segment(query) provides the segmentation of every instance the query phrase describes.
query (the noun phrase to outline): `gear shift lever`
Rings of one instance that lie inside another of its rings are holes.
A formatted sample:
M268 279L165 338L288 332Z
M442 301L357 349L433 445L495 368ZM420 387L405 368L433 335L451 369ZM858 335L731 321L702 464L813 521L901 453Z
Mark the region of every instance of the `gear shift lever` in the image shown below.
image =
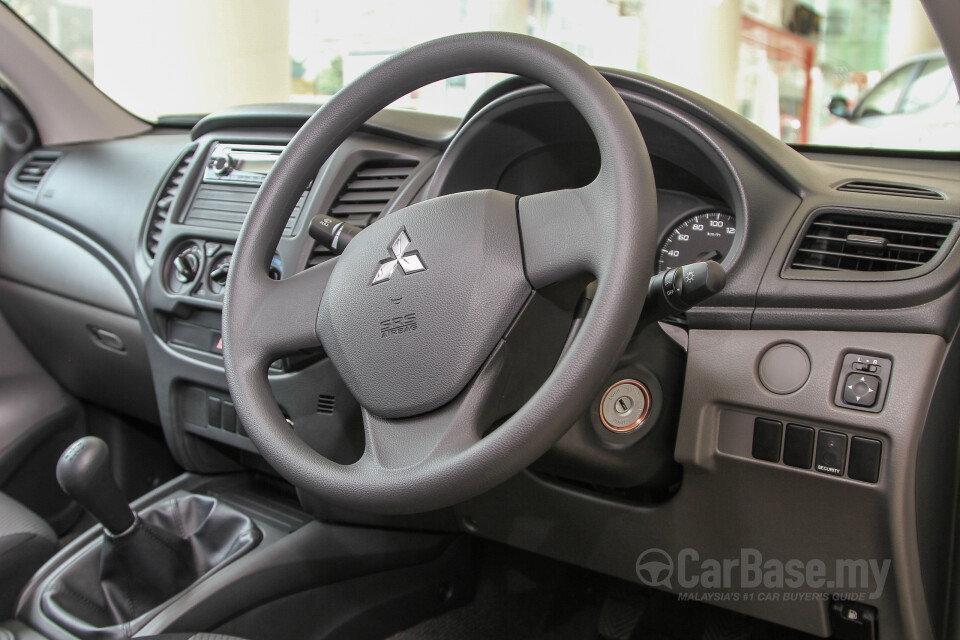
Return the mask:
M136 517L112 475L109 463L109 447L101 438L89 436L76 441L64 451L59 460L56 469L56 477L62 489L72 498L87 510L111 535L118 536L130 530L136 521Z
M146 508L137 516L132 512L110 471L108 445L97 437L85 437L68 446L57 464L56 474L60 487L102 524L105 530L99 545L80 552L52 579L41 598L41 607L46 617L74 637L119 640L135 635L168 600L188 588L203 576L249 551L262 540L263 534L250 517L211 497L178 490L171 496Z

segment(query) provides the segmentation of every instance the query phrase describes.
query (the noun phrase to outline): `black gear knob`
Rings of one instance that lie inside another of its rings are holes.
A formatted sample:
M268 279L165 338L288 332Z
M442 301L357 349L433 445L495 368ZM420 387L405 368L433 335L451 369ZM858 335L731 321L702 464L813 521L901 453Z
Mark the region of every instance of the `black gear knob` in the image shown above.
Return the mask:
M99 521L108 532L114 535L119 535L129 530L137 519L112 475L109 462L109 447L102 439L91 436L79 439L69 446L60 457L56 470L56 477L62 489Z

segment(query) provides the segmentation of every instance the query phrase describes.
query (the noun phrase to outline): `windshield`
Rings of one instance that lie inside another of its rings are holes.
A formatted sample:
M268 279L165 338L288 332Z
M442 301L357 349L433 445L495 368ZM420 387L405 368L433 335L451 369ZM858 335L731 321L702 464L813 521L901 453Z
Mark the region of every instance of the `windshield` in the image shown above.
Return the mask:
M645 73L691 89L737 112L788 143L899 149L950 150L960 149L960 110L956 88L934 33L918 0L516 0L163 0L157 3L128 0L0 0L24 19L116 102L151 122L168 115L201 114L240 104L289 101L322 102L372 65L409 46L439 36L465 31L500 30L529 34L558 44L594 64ZM478 74L429 85L398 101L394 106L461 117L478 96L503 76Z

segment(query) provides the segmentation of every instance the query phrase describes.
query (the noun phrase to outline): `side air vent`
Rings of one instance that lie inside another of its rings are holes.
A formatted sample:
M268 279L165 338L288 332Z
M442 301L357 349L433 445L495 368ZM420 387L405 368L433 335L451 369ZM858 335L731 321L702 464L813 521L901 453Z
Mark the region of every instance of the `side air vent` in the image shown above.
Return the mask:
M317 405L317 413L324 414L333 414L335 409L335 397L331 395L324 395L322 394L318 396Z
M936 256L952 232L953 223L916 216L886 216L879 214L828 212L818 215L808 227L791 262L791 268L801 270L840 272L846 271L865 272L880 272L899 271L924 266Z
M49 170L61 155L56 152L37 151L31 154L20 168L16 175L15 180L22 185L31 189L37 189L42 180Z
M402 187L418 165L416 160L376 160L363 163L351 174L328 211L329 215L361 228L368 226L380 215L397 191ZM331 257L332 253L323 246L314 245L306 267L311 267L323 262Z
M845 183L837 187L837 191L893 196L934 200L944 200L944 195L928 188L901 184L871 181L858 180Z
M171 206L183 183L192 158L197 147L191 147L184 151L167 176L150 210L150 218L146 241L146 249L149 256L154 259L157 250L161 233L170 213Z

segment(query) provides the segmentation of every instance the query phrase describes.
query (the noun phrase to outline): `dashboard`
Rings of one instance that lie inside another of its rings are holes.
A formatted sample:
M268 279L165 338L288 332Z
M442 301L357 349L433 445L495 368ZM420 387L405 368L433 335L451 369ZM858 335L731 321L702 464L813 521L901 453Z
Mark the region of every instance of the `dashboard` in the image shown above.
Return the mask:
M504 486L448 511L400 522L400 526L460 529L635 581L635 560L643 550L694 548L723 559L748 546L781 558L892 558L895 585L868 601L889 633L917 637L945 623L947 570L939 560L952 535L951 494L956 441L953 390L958 356L952 345L960 321L960 253L954 249L960 226L960 162L954 157L884 157L792 150L745 121L687 91L636 75L605 71L639 123L653 161L658 203L657 256L650 273L707 260L717 260L728 272L724 290L679 318L637 327L620 362L596 386L596 402L542 460ZM264 176L315 106L267 105L213 113L188 129L164 128L133 138L34 150L6 178L0 225L0 309L21 338L66 388L79 397L157 426L182 467L201 474L250 468L269 473L237 417L223 371L220 325L224 289L237 236ZM386 111L346 139L300 196L267 269L279 280L327 260L333 255L308 235L313 216L329 215L362 228L412 203L450 193L491 188L522 195L588 184L599 171L599 154L582 118L554 91L514 78L487 92L464 119ZM276 398L297 435L333 461L351 464L364 449L360 409L320 348L274 361L268 375ZM540 292L545 321L530 342L556 360L576 319L590 307L587 281ZM829 634L829 601L814 598L803 602L739 601L725 606L818 635ZM623 433L604 427L603 393L626 379L643 388L649 409L640 428ZM844 443L844 452L829 465L787 455L785 432ZM884 394L868 407L842 391L851 374L882 380ZM343 521L385 523L376 517L336 510L303 493L300 502L318 517ZM856 439L867 440L877 463L865 471L853 452ZM798 386L781 386L784 356L804 373Z

